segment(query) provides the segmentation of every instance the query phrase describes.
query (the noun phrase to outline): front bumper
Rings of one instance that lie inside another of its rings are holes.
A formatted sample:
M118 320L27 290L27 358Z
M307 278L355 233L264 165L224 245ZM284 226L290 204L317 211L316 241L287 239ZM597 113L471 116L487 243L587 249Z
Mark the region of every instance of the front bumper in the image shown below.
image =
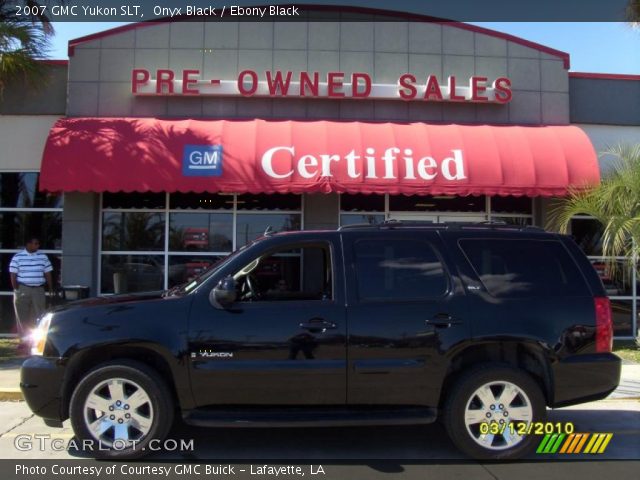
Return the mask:
M60 422L66 419L63 413L63 402L62 397L65 368L58 359L38 356L33 356L25 360L21 368L21 378L20 387L29 408L37 415L46 419Z
M560 407L603 399L616 389L620 381L621 367L621 359L612 353L600 353L597 354L574 355L555 363L552 367L554 387L550 407Z

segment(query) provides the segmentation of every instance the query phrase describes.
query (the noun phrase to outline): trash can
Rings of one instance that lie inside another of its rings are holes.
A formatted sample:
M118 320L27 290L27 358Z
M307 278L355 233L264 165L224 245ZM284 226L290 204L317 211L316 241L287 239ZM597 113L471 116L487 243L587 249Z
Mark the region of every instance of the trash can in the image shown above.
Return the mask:
M89 298L90 289L88 286L74 285L67 285L62 287L64 295L64 299L67 301L72 301L82 299Z

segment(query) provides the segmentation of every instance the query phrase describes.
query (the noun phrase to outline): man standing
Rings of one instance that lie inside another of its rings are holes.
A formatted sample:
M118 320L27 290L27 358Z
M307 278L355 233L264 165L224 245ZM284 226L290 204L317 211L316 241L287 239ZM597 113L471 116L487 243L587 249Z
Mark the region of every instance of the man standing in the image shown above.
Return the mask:
M18 333L22 337L27 334L29 329L35 326L35 319L45 311L46 303L44 284L48 285L49 291L53 291L52 266L46 254L38 252L40 245L39 239L35 237L30 237L27 242L24 249L12 257L9 268L12 286L14 290L14 304Z

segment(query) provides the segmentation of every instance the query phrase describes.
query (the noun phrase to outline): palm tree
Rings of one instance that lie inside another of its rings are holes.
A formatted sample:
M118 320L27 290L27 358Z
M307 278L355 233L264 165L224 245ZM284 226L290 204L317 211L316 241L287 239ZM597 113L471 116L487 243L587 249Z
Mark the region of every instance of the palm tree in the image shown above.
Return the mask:
M604 257L626 256L635 266L635 262L640 256L640 144L632 146L621 145L608 149L605 153L613 155L615 160L610 171L606 172L599 186L588 189L577 189L571 192L566 200L551 211L548 227L557 229L563 233L567 233L572 218L576 215L588 215L596 219L603 227L602 243ZM611 270L615 270L615 260L607 261Z
M640 0L628 0L626 11L626 17L627 21L636 26L640 25Z
M45 58L50 48L49 37L54 32L47 15L36 15L26 19L19 18L15 14L15 1L0 0L0 96L8 83L16 81L28 83L33 86L42 86L47 77L48 70L39 60ZM38 6L37 2L27 0L21 3L30 6Z

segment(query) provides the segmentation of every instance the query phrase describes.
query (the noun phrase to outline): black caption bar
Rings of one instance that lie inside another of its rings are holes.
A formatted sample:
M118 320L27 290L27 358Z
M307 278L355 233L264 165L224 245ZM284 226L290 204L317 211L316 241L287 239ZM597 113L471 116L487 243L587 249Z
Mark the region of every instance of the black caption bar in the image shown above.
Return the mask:
M442 19L457 21L589 21L594 22L625 21L627 7L635 0L537 0L533 1L509 0L460 0L445 2L438 0L329 0L276 1L242 0L231 1L173 0L78 0L29 2L17 0L3 2L3 8L8 10L8 15L26 19L44 15L52 21L67 22L129 22L168 19L187 21L324 21L346 20L353 21L377 21Z

